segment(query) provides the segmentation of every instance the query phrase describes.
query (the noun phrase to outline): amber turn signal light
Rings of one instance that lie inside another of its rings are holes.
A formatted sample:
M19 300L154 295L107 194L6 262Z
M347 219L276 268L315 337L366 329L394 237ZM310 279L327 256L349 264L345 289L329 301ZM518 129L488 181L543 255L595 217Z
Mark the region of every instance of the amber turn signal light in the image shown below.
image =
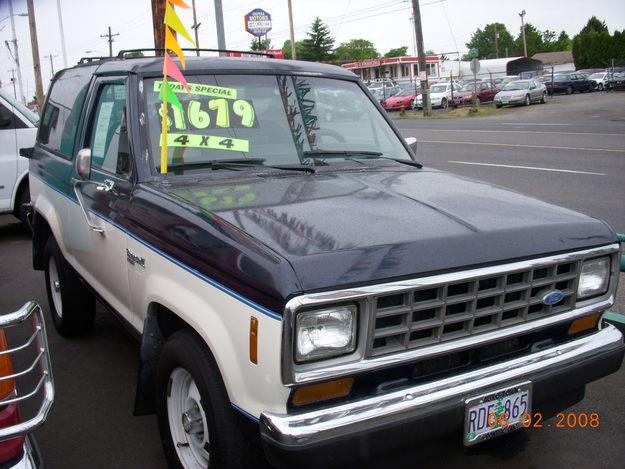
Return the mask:
M596 313L591 315L580 318L574 321L570 326L568 330L568 334L571 335L577 334L577 333L596 328L598 321L600 317L601 313Z
M327 382L303 386L297 389L294 393L292 399L292 403L295 405L303 405L348 395L351 391L354 382L353 378L343 378Z
M0 355L0 377L5 377L13 374L13 368L10 355L6 353ZM13 378L0 380L0 399L4 399L10 396L15 391L15 382ZM8 349L8 344L4 330L0 330L0 352L6 352Z

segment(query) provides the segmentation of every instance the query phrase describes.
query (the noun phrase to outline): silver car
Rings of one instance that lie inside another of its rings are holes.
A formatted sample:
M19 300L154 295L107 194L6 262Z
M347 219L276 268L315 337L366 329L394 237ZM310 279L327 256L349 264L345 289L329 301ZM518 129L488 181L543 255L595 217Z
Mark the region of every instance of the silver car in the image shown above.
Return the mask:
M545 103L547 94L545 85L534 79L517 80L507 83L500 92L495 95L494 101L497 109L504 105L524 105L528 106L533 102Z

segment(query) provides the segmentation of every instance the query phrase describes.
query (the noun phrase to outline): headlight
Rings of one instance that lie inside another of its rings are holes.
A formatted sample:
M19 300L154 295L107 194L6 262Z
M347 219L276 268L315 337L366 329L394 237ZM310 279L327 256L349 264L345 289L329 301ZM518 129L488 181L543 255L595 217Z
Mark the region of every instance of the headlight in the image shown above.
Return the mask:
M581 299L602 294L607 291L609 281L610 265L610 257L599 258L588 260L582 263L581 272L577 292L577 297Z
M296 320L295 343L296 362L302 362L341 355L353 352L356 346L356 337L357 309L356 305L347 305L312 311L305 311L298 314Z

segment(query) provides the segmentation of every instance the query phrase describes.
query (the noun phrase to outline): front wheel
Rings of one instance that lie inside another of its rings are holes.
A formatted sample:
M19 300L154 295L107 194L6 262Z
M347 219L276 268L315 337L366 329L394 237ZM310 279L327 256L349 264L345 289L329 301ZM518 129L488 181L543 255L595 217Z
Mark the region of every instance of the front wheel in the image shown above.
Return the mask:
M526 95L525 100L525 106L530 106L531 104L531 100L529 95Z
M445 98L443 98L441 102L441 108L443 109L447 109L448 105L447 99Z
M546 94L544 91L541 97L541 104L545 104L546 102Z
M190 330L184 329L173 334L164 345L158 363L156 390L156 409L163 448L170 467L180 469L199 469L229 467L237 468L252 467L258 460L254 461L255 448L247 442L237 425L221 375L213 356L202 340Z
M496 108L501 108L502 106L502 104L496 104L496 106L495 104Z
M573 93L573 89L569 84L566 89L566 93L567 95L571 95Z
M47 242L44 250L45 262L45 276L48 301L55 328L62 336L76 336L84 334L92 328L95 318L95 299L93 295L82 282L76 272L64 258L60 249L54 238L50 237Z
M603 91L604 90L604 86L603 83L601 83L599 84L597 89L600 91Z

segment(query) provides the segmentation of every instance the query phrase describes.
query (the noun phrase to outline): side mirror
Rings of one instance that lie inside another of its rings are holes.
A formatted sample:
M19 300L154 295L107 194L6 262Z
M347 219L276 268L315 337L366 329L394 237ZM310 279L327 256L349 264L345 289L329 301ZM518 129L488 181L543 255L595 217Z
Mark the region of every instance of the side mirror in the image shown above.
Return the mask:
M416 155L417 151L417 138L413 137L407 137L406 136L405 141L414 154Z
M88 148L84 148L79 151L77 155L76 166L76 171L78 176L83 180L88 180L90 176L91 164L91 150Z

